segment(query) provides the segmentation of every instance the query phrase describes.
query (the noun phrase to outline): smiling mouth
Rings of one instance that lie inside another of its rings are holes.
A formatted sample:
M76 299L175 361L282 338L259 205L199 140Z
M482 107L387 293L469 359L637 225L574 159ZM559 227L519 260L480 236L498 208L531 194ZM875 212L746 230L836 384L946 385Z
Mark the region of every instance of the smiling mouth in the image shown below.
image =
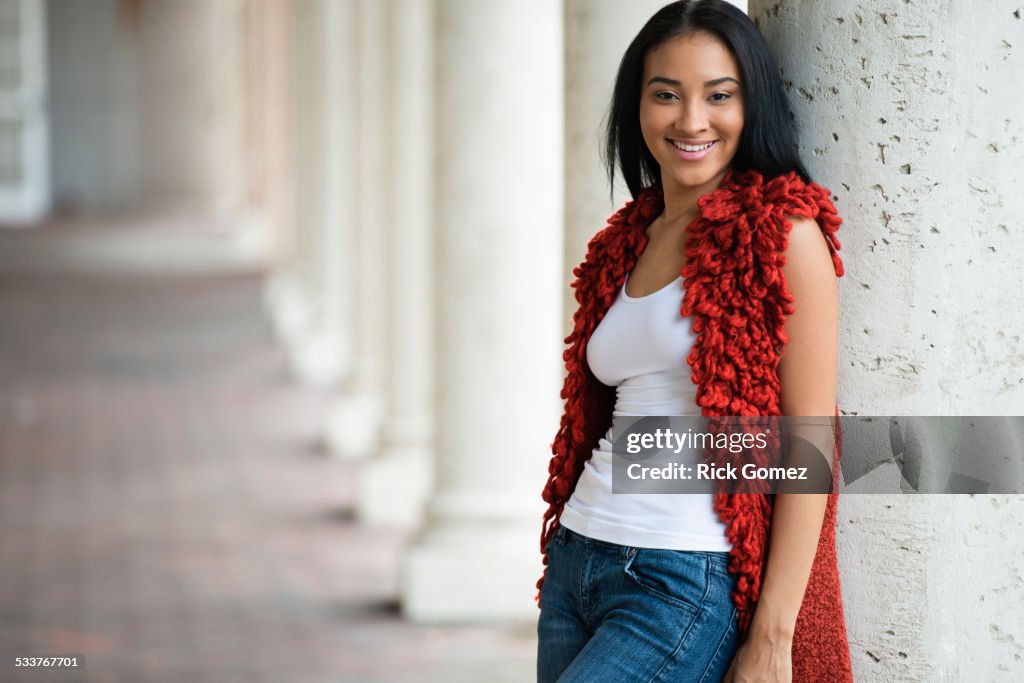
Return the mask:
M668 140L678 149L687 152L699 152L708 149L715 144L716 144L717 140L697 145L693 145L681 143L674 140Z

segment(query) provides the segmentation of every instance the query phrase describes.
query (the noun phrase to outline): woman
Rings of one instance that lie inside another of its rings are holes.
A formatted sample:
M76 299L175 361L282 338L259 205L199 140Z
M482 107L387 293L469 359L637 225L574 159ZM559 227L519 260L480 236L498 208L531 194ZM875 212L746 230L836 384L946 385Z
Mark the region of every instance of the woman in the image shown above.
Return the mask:
M585 261L574 270L577 310L566 353L565 406L543 497L549 504L540 541L546 567L539 585L538 681L597 683L604 681L852 681L835 556L835 494L612 494L609 429L613 415L764 415L837 416L837 276L843 275L835 232L840 222L827 190L811 182L801 162L778 70L761 35L744 13L719 0L673 2L653 16L629 46L619 67L608 124L607 165L612 182L617 162L633 198L590 243ZM833 466L833 492L839 470Z

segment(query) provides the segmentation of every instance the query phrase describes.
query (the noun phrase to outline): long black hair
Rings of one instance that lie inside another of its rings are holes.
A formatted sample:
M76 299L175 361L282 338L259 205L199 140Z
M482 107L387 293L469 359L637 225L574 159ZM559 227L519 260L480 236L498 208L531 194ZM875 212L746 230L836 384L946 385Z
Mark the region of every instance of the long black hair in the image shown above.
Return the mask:
M636 198L643 187L661 184L660 167L643 140L640 122L640 103L645 58L650 51L667 41L697 32L705 32L719 38L739 62L744 106L744 125L732 166L738 171L753 169L768 178L793 170L809 183L811 179L800 158L791 110L783 88L780 72L765 40L752 21L739 9L722 0L679 0L664 7L652 16L629 45L620 63L610 106L606 133L605 162L612 194L617 161L632 196Z

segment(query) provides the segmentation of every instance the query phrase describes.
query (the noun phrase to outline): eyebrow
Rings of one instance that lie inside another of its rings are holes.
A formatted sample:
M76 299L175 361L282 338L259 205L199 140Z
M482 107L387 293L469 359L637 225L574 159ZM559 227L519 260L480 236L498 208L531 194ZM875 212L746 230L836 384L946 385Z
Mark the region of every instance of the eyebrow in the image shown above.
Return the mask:
M731 81L737 85L741 85L737 79L727 76L703 82L704 87L712 87L726 82ZM682 85L680 81L659 76L655 76L648 81L648 85L658 82L678 87Z

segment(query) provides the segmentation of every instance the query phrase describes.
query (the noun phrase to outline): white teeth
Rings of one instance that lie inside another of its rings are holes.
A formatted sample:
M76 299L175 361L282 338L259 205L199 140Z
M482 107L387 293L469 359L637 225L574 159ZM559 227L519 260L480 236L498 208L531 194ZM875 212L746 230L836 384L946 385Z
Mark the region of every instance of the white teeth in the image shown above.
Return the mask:
M693 152L701 151L706 149L713 145L715 141L710 142L703 145L695 146L697 145L690 145L673 141L671 141L674 146L684 151Z

